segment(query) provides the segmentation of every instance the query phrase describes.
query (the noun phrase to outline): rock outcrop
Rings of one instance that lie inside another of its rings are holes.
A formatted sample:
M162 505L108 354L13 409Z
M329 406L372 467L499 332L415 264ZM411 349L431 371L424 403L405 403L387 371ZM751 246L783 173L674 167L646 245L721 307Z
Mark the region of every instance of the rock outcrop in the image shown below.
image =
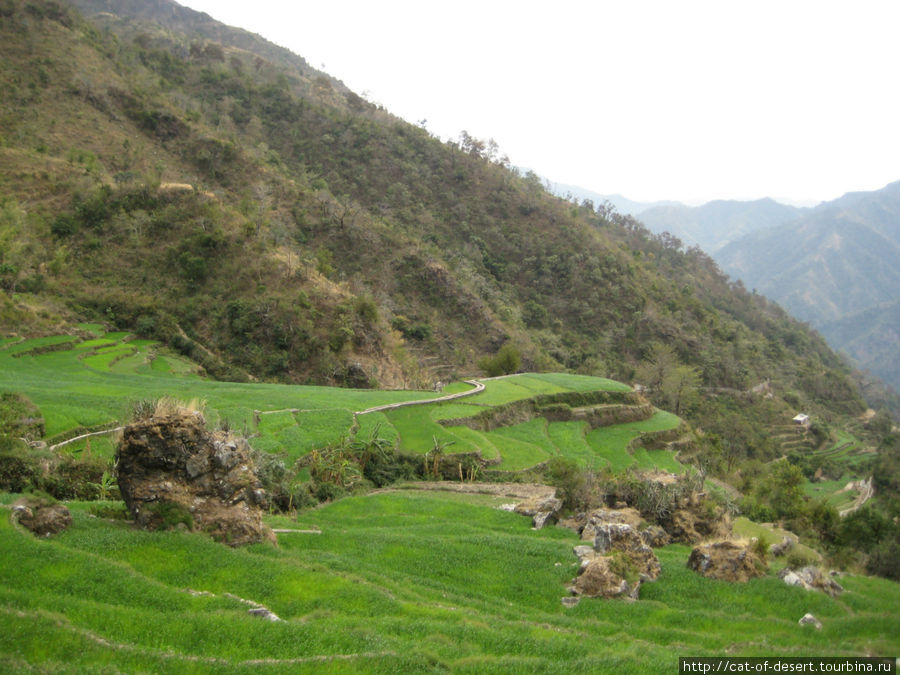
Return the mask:
M692 544L709 539L723 539L731 535L731 522L728 516L716 509L711 509L705 506L705 501L696 495L692 495L691 499L687 500L665 517L660 520L660 524L671 537L673 541Z
M769 548L769 553L774 557L779 557L785 555L793 549L795 544L794 540L790 536L785 536L780 543L772 544Z
M777 576L784 581L788 585L801 587L807 590L821 591L832 597L836 596L843 592L844 588L828 575L818 568L813 566L808 566L798 569L784 568Z
M641 513L633 508L622 508L618 509L600 508L583 515L585 520L580 532L581 540L588 541L593 541L601 527L608 524L627 524L637 529L642 521Z
M733 582L745 582L752 578L763 575L766 568L765 564L752 550L748 544L727 540L698 546L693 549L687 563L688 567L706 577Z
M24 498L16 501L13 505L14 516L21 525L39 537L47 537L58 534L68 528L73 521L70 512L63 504L55 503L50 503L40 499Z
M626 523L606 522L597 528L593 546L581 545L574 547L573 551L580 561L579 572L571 589L574 594L590 597L626 597L637 599L642 582L654 580L660 575L660 564L652 549L644 543L642 537L632 525Z
M176 410L137 421L125 428L117 453L117 469L118 485L126 505L138 526L153 529L179 526L206 532L219 541L236 546L262 541L275 541L274 533L262 523L262 510L267 498L255 474L249 446L245 440L222 432L210 432L201 413L184 410Z
M562 501L553 495L530 498L515 505L514 510L518 514L532 517L532 521L534 529L541 529L545 526L557 522L559 512L562 507Z

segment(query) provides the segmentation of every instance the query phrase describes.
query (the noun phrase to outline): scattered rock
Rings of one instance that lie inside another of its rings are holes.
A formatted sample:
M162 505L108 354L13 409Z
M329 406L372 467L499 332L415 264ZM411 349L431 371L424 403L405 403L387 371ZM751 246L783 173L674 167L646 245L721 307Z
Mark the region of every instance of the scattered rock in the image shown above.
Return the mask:
M607 523L598 529L594 544L595 551L601 555L606 555L614 551L618 551L625 554L631 561L643 580L654 580L660 575L660 562L650 547L645 544L642 538L635 528L628 524L620 523Z
M599 597L610 598L622 596L636 598L640 585L640 580L631 584L611 568L613 557L605 556L588 561L586 565L580 568L580 573L575 581L574 590L579 595L590 597Z
M248 610L248 614L266 619L266 620L274 622L283 621L277 615L270 610L264 607L260 606Z
M579 571L573 587L573 593L590 597L626 597L637 599L641 583L656 579L660 573L660 564L651 548L644 543L640 535L631 524L608 522L598 527L593 546L581 545L573 547L573 552L579 559Z
M566 596L561 598L561 602L565 607L570 608L578 605L580 601L580 597L576 596Z
M59 533L67 529L72 524L72 518L68 509L62 504L48 502L40 499L30 498L24 498L16 501L13 505L14 516L21 525L39 537L48 537Z
M699 508L699 504L692 502L681 508L674 510L661 524L671 537L673 541L692 544L707 539L718 539L727 538L731 533L731 521L726 514Z
M843 592L843 587L834 580L831 576L824 573L816 567L812 566L807 566L796 570L785 567L777 576L787 584L793 586L799 586L807 590L814 590L821 591L832 597L836 596Z
M763 575L765 571L765 563L745 544L727 540L695 547L692 551L687 564L688 567L706 577L733 582L745 582L752 578Z
M793 549L795 542L791 537L785 536L780 543L773 544L769 548L769 553L774 557L779 557L784 555L788 552Z
M589 541L594 540L600 527L606 524L614 523L630 525L636 529L642 521L641 515L636 509L625 507L626 508L607 509L605 508L597 509L585 515L585 523L580 533L582 540Z
M588 545L578 545L573 548L573 552L582 564L597 557L597 553L593 547Z
M821 622L813 615L810 613L806 613L798 622L799 625L810 625L814 626L817 630L821 630L823 626Z
M546 525L555 523L557 519L557 514L550 511L541 511L533 515L533 528L538 530L543 528Z
M671 543L671 537L662 527L655 525L651 525L640 531L641 538L647 546L654 548L662 547Z
M550 513L557 514L562 507L562 501L554 496L546 496L527 499L517 504L514 509L516 513L527 516L534 516L539 513Z
M126 427L117 452L117 475L120 492L137 525L150 529L174 527L181 523L188 529L199 529L232 546L264 541L275 542L275 536L262 522L262 510L266 503L266 496L255 474L249 446L245 439L233 437L223 432L210 433L201 414L184 410L177 411L140 420Z

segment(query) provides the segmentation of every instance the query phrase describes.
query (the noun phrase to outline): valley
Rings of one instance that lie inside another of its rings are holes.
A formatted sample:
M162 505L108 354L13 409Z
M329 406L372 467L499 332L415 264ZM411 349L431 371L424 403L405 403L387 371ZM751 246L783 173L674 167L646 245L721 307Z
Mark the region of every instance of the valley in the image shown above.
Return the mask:
M533 171L518 171L495 144L465 132L448 141L403 120L281 46L167 0L0 0L0 421L0 670L7 672L668 672L682 656L895 656L900 646L900 441L890 397L854 369L815 331L763 295L727 276L709 254L602 204L553 196ZM873 334L888 314L864 336L837 321L835 331L881 358L891 353ZM735 553L744 578L717 574L712 543ZM882 213L879 199L853 198L841 213ZM810 214L760 203L769 221ZM770 261L798 279L813 267L814 245L802 268Z

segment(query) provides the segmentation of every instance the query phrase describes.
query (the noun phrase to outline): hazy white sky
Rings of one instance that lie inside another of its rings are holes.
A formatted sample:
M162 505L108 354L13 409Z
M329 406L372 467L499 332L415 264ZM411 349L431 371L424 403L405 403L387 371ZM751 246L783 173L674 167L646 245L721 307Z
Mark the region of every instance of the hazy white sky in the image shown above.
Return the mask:
M529 168L554 181L639 200L675 199L693 203L715 199L752 199L768 196L785 201L816 203L855 190L875 190L900 177L900 0L609 0L504 1L482 0L326 0L287 2L276 0L178 0L223 22L256 32L298 54L363 95L409 121L427 120L427 129L443 139L456 138L462 129L481 139L494 138L515 165Z

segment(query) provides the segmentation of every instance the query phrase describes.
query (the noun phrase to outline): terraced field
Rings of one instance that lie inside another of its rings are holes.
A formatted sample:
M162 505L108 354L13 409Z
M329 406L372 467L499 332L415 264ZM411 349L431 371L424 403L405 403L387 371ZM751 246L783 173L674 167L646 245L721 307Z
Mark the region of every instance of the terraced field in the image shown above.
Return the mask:
M256 449L279 454L289 461L355 433L368 437L377 426L380 434L407 453L426 454L437 443L448 453L475 453L501 471L516 471L536 466L555 456L570 457L583 464L620 471L632 466L678 472L681 468L671 451L645 449L642 435L678 428L680 419L661 410L644 420L593 428L587 421L553 421L537 413L522 421L513 421L488 430L471 428L458 422L501 407L534 400L552 403L560 397L607 393L613 397L628 394L629 386L608 379L565 374L527 374L485 380L483 392L453 401L397 408L392 410L357 414L371 407L407 401L426 401L440 396L435 392L354 390L317 387L216 382L203 378L197 365L149 340L132 340L126 333L105 333L97 326L85 325L81 328L95 333L90 340L64 336L0 343L0 391L19 391L27 396L39 407L45 419L47 443L52 445L80 435L114 428L126 421L131 401L168 396L186 401L197 399L205 401L207 418L213 423L225 422L248 435ZM92 453L111 457L115 449L109 435L100 434L65 446L76 454L89 444ZM444 393L459 393L472 390L471 384L453 383Z
M840 581L849 591L837 599L786 586L772 575L736 585L700 577L685 566L690 549L677 544L657 550L663 569L658 581L643 586L639 602L584 600L570 610L559 602L575 572L577 535L562 528L531 529L529 519L494 508L501 499L487 496L395 491L345 499L303 514L298 521L270 518L271 526L322 532L279 534L279 546L255 545L237 551L190 533L136 531L124 522L90 517L91 504L73 503L74 527L52 540L39 540L14 528L3 509L0 519L0 670L55 672L566 672L677 672L679 656L723 655L800 656L894 655L900 650L900 586L887 580L847 576ZM264 605L282 620L273 622L249 615L247 601ZM821 631L796 624L809 611L825 624Z

